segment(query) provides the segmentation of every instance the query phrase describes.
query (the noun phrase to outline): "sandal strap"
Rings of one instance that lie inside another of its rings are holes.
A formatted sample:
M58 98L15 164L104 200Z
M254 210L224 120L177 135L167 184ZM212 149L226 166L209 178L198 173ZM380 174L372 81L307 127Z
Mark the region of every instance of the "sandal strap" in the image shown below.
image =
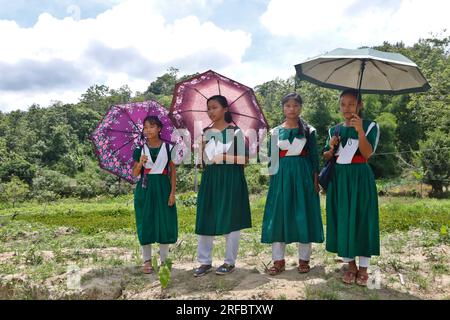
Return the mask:
M285 260L276 260L278 261L274 261L272 266L268 269L268 272L272 274L277 274L283 271L285 267Z
M358 271L348 270L346 271L345 272L343 278L344 282L348 283L352 283L356 280Z
M369 277L368 273L361 274L359 271L356 276L357 276L358 279L362 280L367 281Z

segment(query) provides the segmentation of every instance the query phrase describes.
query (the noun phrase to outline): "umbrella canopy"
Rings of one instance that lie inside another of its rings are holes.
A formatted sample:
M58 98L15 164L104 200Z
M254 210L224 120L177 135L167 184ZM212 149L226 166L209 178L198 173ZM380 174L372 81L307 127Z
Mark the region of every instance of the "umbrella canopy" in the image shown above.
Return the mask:
M211 70L179 83L175 87L170 113L171 117L178 128L184 128L188 130L191 136L191 144L202 134L203 129L211 125L211 121L207 114L207 99L214 95L221 95L227 98L229 105L229 110L232 114L234 124L240 127L244 133L249 129L259 130L268 128L268 124L255 96L254 91L248 87ZM256 148L256 142L250 146L250 152L255 152Z
M308 60L295 66L297 72L296 74L299 79L303 79L323 87L342 90L350 88L360 90L361 93L394 94L401 94L426 91L431 87L415 63L399 53L389 53L367 48L365 49L344 49L340 48Z
M91 137L99 163L101 168L131 183L136 183L138 179L132 176L132 169L134 162L132 155L135 149L143 146L146 140L143 134L143 121L148 116L157 116L162 123L163 127L160 134L161 140L173 144L180 144L177 146L183 146L181 137L179 136L168 115L168 111L156 101L151 100L149 101L125 104L112 106L94 131ZM175 156L174 162L181 161L183 154L183 147L178 147Z

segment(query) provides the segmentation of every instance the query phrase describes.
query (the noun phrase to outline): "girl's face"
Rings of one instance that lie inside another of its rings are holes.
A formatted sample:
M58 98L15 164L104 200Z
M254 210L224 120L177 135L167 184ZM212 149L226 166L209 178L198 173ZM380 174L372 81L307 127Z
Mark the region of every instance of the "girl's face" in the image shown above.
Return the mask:
M357 102L357 98L350 94L348 94L343 96L340 99L340 110L346 120L350 120L353 116L353 114L358 114L362 106L361 102L359 105Z
M283 110L284 114L287 119L296 119L300 116L301 110L301 105L294 99L289 99L283 106Z
M143 128L144 136L148 139L154 139L159 137L159 132L160 134L161 129L157 124L153 123L152 124L147 121L146 121L144 125L144 130Z
M228 110L228 108L224 108L218 101L214 100L210 100L207 105L207 113L212 122L216 122L222 119L224 119L225 115L225 114Z

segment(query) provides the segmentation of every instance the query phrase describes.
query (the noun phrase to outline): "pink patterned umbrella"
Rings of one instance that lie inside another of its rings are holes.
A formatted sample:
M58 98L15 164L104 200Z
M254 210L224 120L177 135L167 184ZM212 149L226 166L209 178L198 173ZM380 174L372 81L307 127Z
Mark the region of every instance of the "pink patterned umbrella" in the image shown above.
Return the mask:
M173 98L169 114L178 128L185 128L190 132L192 145L202 132L202 129L210 125L211 121L207 114L207 99L212 96L220 94L227 98L233 118L234 124L240 127L245 134L248 129L254 129L258 134L260 129L268 129L268 124L255 96L254 91L248 87L210 70L206 72L179 83L175 87ZM256 152L256 143L250 146L250 152Z
M101 168L131 183L136 183L138 179L132 176L132 169L134 162L132 156L135 149L144 145L145 141L143 134L143 120L148 116L157 116L163 125L160 136L163 141L173 144L178 144L177 152L175 156L174 162L181 162L183 151L186 147L183 148L182 137L179 136L168 115L168 111L156 101L151 100L149 101L132 103L112 106L94 131L91 137L99 163Z

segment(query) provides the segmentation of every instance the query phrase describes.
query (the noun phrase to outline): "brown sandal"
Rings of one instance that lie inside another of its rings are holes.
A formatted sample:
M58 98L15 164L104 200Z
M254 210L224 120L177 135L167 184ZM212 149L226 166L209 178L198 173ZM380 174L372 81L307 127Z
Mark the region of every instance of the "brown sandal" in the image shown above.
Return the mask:
M151 274L155 271L154 270L152 266L150 261L148 261L144 263L143 269L142 269L144 274Z
M356 270L347 270L344 274L342 281L346 284L351 284L355 283L357 277L358 271Z
M279 274L284 271L285 271L285 260L278 260L273 262L273 266L269 269L268 270L268 274L272 276L278 275Z
M369 276L367 272L363 273L358 272L356 276L356 283L361 286L367 286L367 283Z
M299 264L297 269L299 273L308 273L310 270L309 261L307 261L299 260Z

